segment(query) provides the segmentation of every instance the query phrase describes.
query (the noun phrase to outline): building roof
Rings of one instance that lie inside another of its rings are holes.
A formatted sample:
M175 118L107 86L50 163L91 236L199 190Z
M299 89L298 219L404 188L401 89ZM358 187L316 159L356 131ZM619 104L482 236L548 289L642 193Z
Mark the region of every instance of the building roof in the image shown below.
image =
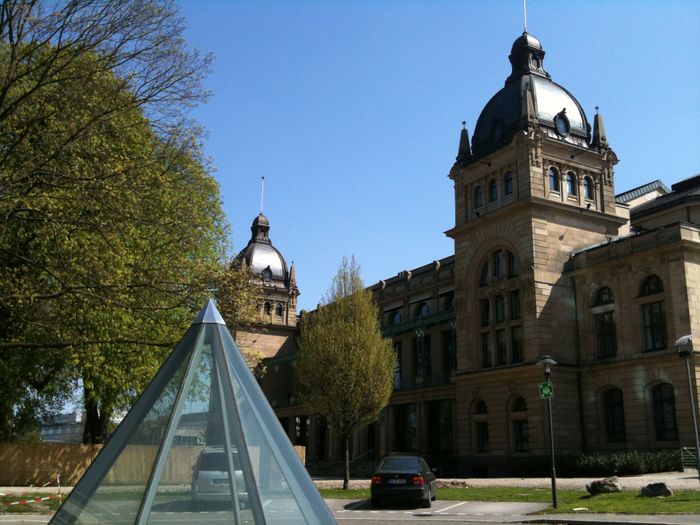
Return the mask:
M236 256L236 261L243 263L255 274L263 277L263 281L273 279L287 282L289 279L289 273L286 261L279 250L273 246L269 237L270 224L268 218L261 213L254 220L251 227L251 238L246 247ZM269 268L269 279L265 279L263 272Z
M633 222L641 217L654 213L661 210L677 206L683 204L688 201L696 201L700 200L700 173L678 182L671 186L671 192L660 196L650 202L637 206L631 210L631 218Z
M656 180L651 182L619 194L615 198L617 203L621 204L625 204L644 195L657 190L665 194L672 192L661 180Z
M512 72L505 82L505 86L488 101L478 118L472 141L472 155L476 158L487 154L508 143L517 131L525 129L528 118L534 117L539 125L552 130L552 136L587 148L590 140L590 126L581 106L572 94L558 84L552 81L549 73L544 70L543 61L545 53L539 40L526 32L515 40L509 57L512 67ZM560 121L560 126L555 125L556 121ZM579 140L573 141L576 136Z

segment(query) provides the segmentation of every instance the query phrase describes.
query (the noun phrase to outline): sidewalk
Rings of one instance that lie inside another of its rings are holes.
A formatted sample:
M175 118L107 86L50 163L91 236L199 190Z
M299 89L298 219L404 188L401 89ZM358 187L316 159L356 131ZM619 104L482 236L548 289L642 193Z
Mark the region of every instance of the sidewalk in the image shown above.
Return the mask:
M627 525L631 524L650 525L700 525L700 508L696 514L657 515L634 515L581 513L569 514L536 515L514 514L508 516L468 515L460 516L458 521L466 523L528 523L586 525ZM672 472L634 476L619 477L620 482L625 490L638 490L649 483L664 482L673 490L700 490L700 483L697 470L687 468L684 472ZM439 486L470 487L509 486L548 488L552 485L550 478L468 478L464 479L438 479ZM0 525L43 525L49 522L51 515L45 514L0 514ZM29 492L45 494L57 494L57 487L0 487L0 493L18 495ZM557 486L561 488L585 490L585 484L596 478L557 478ZM342 479L332 478L313 478L318 488L338 488L342 486ZM369 480L351 480L351 488L369 488ZM61 491L64 497L71 491L73 487L62 487ZM338 500L328 500L329 507L333 508ZM334 516L342 521L345 516Z

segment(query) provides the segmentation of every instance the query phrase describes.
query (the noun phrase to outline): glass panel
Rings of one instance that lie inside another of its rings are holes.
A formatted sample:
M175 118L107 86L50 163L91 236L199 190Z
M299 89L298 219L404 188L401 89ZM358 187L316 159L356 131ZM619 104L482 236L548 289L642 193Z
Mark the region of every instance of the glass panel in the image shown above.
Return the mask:
M514 363L518 363L523 361L523 345L522 326L516 326L511 329L512 361Z
M520 319L521 313L520 306L520 302L519 291L515 290L517 291L510 292L509 296L510 298L510 316L511 320L515 320Z
M505 329L495 331L496 341L496 349L497 365L503 365L507 363L507 348L506 344Z
M120 454L116 459L99 486L95 489L83 511L75 522L79 524L86 523L122 524L133 523L140 506L160 444L172 412L179 385L184 375L188 362L184 361L150 409Z
M497 184L496 182L493 178L489 183L489 202L493 202L497 200L498 191L497 193Z
M486 368L491 366L491 358L490 333L481 333L482 360L482 367Z
M598 314L594 317L595 323L597 346L597 358L600 359L612 357L616 356L616 329L614 317L614 313L611 311Z
M489 309L490 311L489 299L480 299L479 303L480 309L480 318L481 326L487 326L489 323Z
M500 295L496 295L494 299L495 319L495 323L500 323L505 321L505 303L504 296Z
M513 177L512 172L508 171L504 176L504 192L506 195L510 195L513 191Z

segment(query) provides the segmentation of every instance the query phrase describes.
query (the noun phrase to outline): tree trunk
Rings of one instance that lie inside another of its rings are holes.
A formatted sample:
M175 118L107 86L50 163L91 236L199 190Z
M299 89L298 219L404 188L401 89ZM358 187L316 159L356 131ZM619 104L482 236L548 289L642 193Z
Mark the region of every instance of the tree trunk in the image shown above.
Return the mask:
M350 462L349 447L350 435L343 435L344 451L344 469L343 490L347 490L349 488L350 468Z
M108 426L111 416L111 410L107 410L103 406L101 411L97 401L93 400L89 397L87 389L84 390L85 424L83 436L83 444L100 444L105 442L107 435Z

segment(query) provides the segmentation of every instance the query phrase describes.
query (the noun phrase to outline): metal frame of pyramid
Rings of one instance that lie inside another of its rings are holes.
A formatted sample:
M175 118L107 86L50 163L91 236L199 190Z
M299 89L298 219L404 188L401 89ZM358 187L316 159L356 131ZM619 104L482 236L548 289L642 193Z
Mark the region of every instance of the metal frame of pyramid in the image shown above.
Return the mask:
M141 525L164 522L257 524L336 523L319 494L239 351L212 299L200 312L189 329L50 522L57 525L84 524Z

